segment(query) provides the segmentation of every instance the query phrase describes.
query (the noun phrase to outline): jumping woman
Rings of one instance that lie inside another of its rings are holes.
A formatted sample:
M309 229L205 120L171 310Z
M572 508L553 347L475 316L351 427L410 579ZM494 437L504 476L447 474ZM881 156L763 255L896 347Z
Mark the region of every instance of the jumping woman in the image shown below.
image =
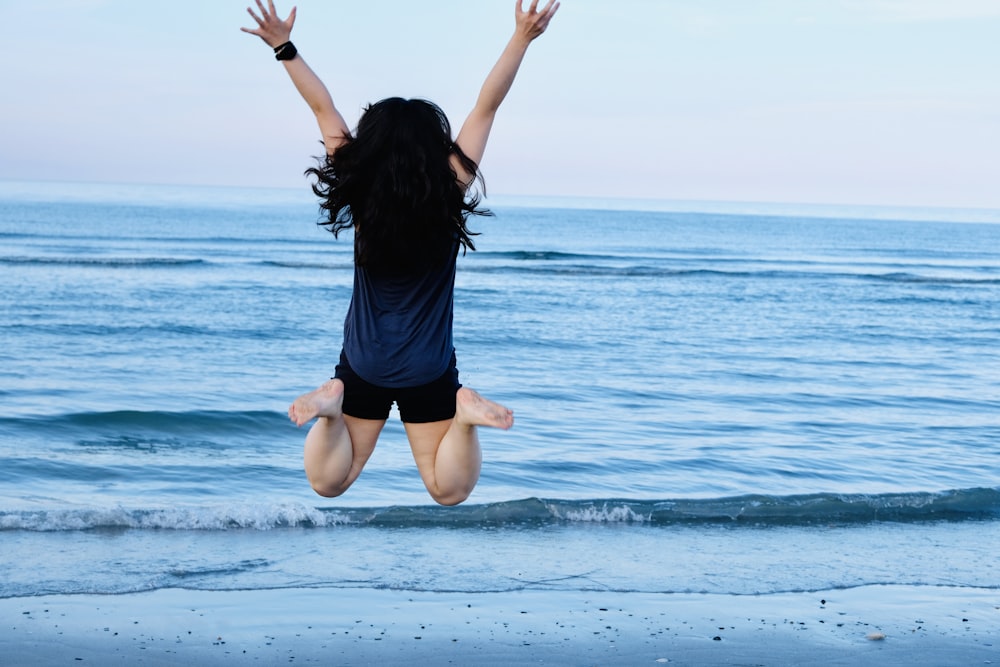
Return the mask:
M333 234L354 228L354 288L344 327L344 343L333 379L294 400L287 414L299 427L315 419L305 439L304 467L312 488L321 496L337 497L351 486L370 457L395 401L423 482L436 503L453 506L467 499L479 479L482 459L477 426L509 429L513 423L512 411L459 384L452 330L456 262L459 250L475 249L466 222L469 215L487 214L469 188L480 178L479 167L497 110L509 90L530 43L545 31L560 3L551 0L540 10L535 0L525 12L521 0L516 1L514 34L483 84L477 102L454 140L445 114L436 106L424 100L388 98L367 107L352 135L326 87L289 41L297 10L280 20L272 1L255 0L260 15L247 8L257 27L241 29L267 42L316 117L327 154L323 162L306 172L316 178L314 188Z

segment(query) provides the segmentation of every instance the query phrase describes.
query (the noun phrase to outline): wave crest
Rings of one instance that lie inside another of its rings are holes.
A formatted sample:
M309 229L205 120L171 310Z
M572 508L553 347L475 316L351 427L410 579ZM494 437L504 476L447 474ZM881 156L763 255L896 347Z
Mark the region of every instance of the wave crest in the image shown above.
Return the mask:
M817 494L784 496L754 495L709 499L638 500L618 499L575 500L548 500L536 498L455 507L415 506L319 508L296 504L236 504L179 508L109 508L0 511L0 530L50 531L111 530L265 530L295 528L316 529L357 526L392 528L423 527L476 528L483 526L547 526L557 524L604 524L661 526L715 524L758 526L856 524L879 522L913 522L991 520L1000 519L1000 488L975 488L931 493L921 492L872 495Z

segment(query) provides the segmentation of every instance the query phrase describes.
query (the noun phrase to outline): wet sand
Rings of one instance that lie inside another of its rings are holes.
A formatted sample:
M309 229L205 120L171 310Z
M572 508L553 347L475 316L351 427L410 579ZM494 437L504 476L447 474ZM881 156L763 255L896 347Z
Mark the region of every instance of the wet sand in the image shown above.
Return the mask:
M0 600L0 653L4 665L323 665L752 665L1000 665L1000 590L940 587L870 586L855 589L753 596L543 591L488 593L438 593L359 589L292 589L212 592L171 589L124 595L58 595Z

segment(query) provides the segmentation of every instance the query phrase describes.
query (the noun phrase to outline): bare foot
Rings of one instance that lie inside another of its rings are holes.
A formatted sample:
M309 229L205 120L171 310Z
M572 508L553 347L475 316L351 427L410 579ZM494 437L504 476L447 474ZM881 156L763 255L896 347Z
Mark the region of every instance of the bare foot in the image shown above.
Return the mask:
M477 425L497 428L505 430L510 429L513 424L513 411L501 405L483 397L473 390L467 387L461 387L456 394L456 420L461 424L472 426Z
M298 427L317 417L338 418L342 415L341 408L343 401L344 386L342 381L338 379L331 379L313 391L304 394L295 399L288 411L288 416Z

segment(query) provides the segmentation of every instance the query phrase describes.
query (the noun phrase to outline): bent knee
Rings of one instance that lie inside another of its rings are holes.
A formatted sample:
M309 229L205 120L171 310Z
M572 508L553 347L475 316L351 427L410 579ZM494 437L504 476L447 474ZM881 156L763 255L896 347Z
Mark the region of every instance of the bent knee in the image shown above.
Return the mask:
M349 487L349 485L340 485L326 484L318 481L313 483L311 480L310 484L315 493L323 497L330 498L337 497L343 494Z
M465 492L439 493L431 492L431 496L436 503L443 506L454 506L466 501L471 494L471 490Z

